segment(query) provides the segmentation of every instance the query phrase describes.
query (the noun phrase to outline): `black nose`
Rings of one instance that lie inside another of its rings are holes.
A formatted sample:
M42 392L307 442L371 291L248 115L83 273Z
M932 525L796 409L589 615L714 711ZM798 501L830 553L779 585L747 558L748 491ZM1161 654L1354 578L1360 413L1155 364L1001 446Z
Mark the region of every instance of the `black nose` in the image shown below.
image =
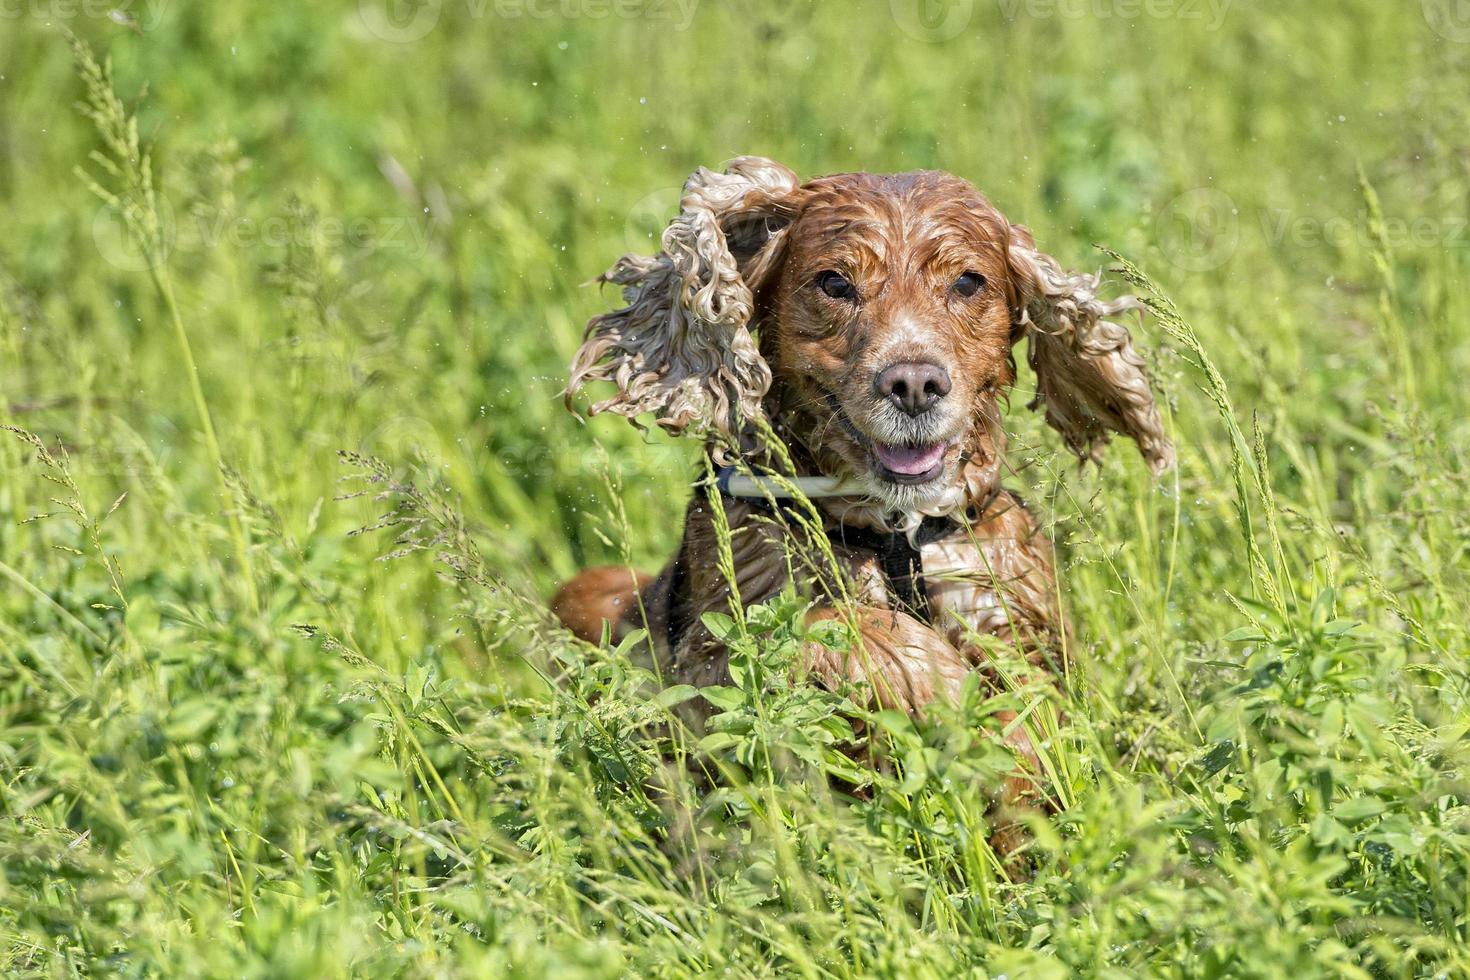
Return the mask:
M876 387L879 395L910 416L918 416L928 411L951 390L951 381L946 369L934 364L915 362L903 362L888 366L877 376Z

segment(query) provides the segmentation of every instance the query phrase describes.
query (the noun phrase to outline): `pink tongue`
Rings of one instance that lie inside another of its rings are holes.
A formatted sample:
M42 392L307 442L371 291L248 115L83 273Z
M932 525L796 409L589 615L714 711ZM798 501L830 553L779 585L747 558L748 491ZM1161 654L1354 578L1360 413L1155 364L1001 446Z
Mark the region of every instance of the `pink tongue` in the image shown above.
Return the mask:
M879 443L875 445L876 452L883 466L895 473L912 476L924 473L940 462L944 454L945 446L942 442L920 447L907 447L886 445Z

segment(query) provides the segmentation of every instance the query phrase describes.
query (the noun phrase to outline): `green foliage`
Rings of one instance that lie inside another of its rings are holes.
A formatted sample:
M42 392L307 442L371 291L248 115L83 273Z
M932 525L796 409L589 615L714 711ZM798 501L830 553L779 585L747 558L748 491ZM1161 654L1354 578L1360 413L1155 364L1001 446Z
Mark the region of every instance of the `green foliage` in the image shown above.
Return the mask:
M786 754L821 773L856 784L869 782L869 773L841 750L856 743L850 719L856 715L856 708L844 698L802 682L799 653L808 642L826 643L832 649L848 649L851 643L840 623L801 624L805 605L790 592L772 605L752 606L742 611L742 622L718 613L705 614L706 625L727 644L730 654L730 685L709 686L694 692L717 710L706 722L707 733L697 744L700 752L728 762L744 771L763 768L773 781L782 780L775 767Z
M1465 83L1470 55L1446 4L1325 4L763 3L676 4L342 3L318 5L27 4L0 13L0 192L9 233L0 244L0 441L0 968L8 975L303 976L1456 976L1470 972L1470 676L1470 387ZM810 624L796 594L709 617L735 651L730 678L708 689L665 688L634 637L615 648L576 644L550 623L543 597L577 567L603 561L654 569L677 541L698 448L567 415L557 395L583 322L610 299L579 286L628 248L649 248L688 171L746 151L776 156L804 173L939 166L970 177L1068 265L1110 264L1153 312L1136 330L1163 399L1181 464L1156 486L1120 443L1101 472L1078 472L1030 411L1025 368L1008 415L1017 485L1059 543L1060 595L1073 625L1063 690L981 688L917 721L803 684L791 670L802 642L850 643L841 624ZM1029 817L1031 843L1019 862L991 852L992 795L1014 762L998 737L1024 724L1055 811Z

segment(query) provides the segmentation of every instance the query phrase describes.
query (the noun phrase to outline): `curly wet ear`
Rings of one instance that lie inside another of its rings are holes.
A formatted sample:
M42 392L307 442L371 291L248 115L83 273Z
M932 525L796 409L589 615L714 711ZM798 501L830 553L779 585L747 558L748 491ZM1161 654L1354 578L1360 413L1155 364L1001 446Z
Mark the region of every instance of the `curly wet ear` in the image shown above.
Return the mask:
M1046 421L1061 434L1068 448L1084 459L1099 461L1111 431L1133 438L1152 471L1158 474L1174 463L1174 449L1164 433L1144 364L1126 327L1107 318L1144 309L1131 295L1105 301L1098 296L1100 277L1065 270L1050 256L1037 250L1028 230L1013 225L1008 257L1016 279L1013 340L1029 337L1029 362L1036 375L1037 393L1030 407L1044 407Z
M571 366L565 395L568 402L590 381L610 381L618 387L615 395L591 405L590 414L609 412L630 418L652 413L658 425L672 432L711 430L734 437L744 422L758 415L772 376L749 330L754 308L753 288L776 263L784 232L794 214L792 199L799 186L794 172L763 157L741 157L728 164L723 174L700 168L686 182L679 213L662 234L662 252L653 256L626 255L599 280L622 286L625 307L593 318Z

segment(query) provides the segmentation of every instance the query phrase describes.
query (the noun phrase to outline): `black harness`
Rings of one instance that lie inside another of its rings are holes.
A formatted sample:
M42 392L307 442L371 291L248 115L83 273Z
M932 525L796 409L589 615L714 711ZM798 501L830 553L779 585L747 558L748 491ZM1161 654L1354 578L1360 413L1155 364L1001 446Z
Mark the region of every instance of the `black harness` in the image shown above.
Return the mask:
M828 534L845 547L874 551L877 555L884 574L898 602L919 619L927 623L932 621L927 587L922 574L921 547L943 539L959 530L961 525L948 518L926 516L912 539L904 532L882 532L867 528L840 524Z
M921 547L951 536L963 528L960 523L948 517L925 517L912 538L905 532L886 532L844 524L828 529L830 539L844 547L875 552L898 606L927 624L932 624L932 613L926 585L922 573ZM672 569L668 623L668 641L673 647L688 625L688 612L684 605L683 586L686 571L682 546ZM736 497L728 493L727 472L722 470L718 485L722 502L726 505L742 502L771 514L789 525L782 512L792 508L792 501L759 497ZM975 513L982 514L999 493L998 488Z

